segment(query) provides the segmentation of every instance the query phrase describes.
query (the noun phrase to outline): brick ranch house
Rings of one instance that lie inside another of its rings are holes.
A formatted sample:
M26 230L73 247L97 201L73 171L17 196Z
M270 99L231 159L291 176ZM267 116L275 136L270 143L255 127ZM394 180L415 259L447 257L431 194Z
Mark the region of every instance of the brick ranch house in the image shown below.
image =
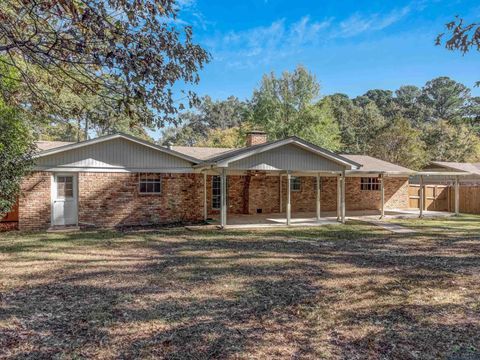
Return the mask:
M284 213L287 223L299 212L314 212L319 220L324 212L336 212L339 221L345 222L345 210L366 210L405 209L409 207L408 178L415 171L368 156L336 154L295 137L268 143L264 132L250 132L247 138L247 146L240 149L189 147L162 147L125 134L116 134L76 143L38 142L40 151L36 154L34 171L22 183L22 192L18 205L18 229L23 230L40 230L56 226L77 225L81 227L110 227L181 222L196 222L215 216L219 217L221 226L227 225L229 216L237 214L257 214Z

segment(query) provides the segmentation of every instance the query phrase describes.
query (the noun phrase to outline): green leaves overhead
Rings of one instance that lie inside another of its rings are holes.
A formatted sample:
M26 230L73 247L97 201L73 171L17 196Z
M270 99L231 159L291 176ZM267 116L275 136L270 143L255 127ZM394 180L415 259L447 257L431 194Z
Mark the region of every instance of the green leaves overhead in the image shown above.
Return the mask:
M25 114L21 109L9 106L0 97L0 218L13 207L16 201L20 191L20 181L28 172L32 163L32 156L35 150L33 133L25 120ZM11 89L16 85L12 83L7 78L0 78L0 89L4 90ZM15 76L15 70L8 73Z
M474 50L480 51L480 22L474 22L469 24L465 24L463 19L458 16L456 16L454 20L445 24L446 33L442 33L437 36L435 43L438 46L445 46L446 49L453 51L460 51L463 55L473 49ZM476 81L476 86L480 86L480 81Z
M80 1L75 0L53 1L37 1L5 0L0 3L0 49L1 61L18 69L18 81L27 84L33 98L47 106L55 105L46 101L43 88L36 86L34 72L46 70L57 87L67 87L72 91L80 91L106 100L105 105L115 109L120 109L129 115L140 107L153 110L153 126L161 126L176 119L173 115L185 104L176 102L172 94L172 86L179 81L196 84L199 80L198 71L209 59L208 53L192 41L192 29L177 22L178 9L173 0L128 0ZM193 104L198 100L194 93L187 91L184 97L188 104Z

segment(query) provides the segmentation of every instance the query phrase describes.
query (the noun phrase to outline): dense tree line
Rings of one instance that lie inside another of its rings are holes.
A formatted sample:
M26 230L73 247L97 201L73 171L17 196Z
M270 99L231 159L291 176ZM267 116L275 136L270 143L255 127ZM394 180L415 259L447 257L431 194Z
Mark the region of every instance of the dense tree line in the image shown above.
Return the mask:
M331 150L357 154L367 154L412 168L419 168L430 160L459 161L475 161L480 159L480 98L472 96L469 88L447 77L439 77L427 82L423 87L405 85L394 91L377 89L371 90L360 96L351 98L344 94L336 94L320 97L320 86L315 77L300 65L294 72L285 72L279 77L272 73L264 76L258 89L254 90L251 99L243 102L233 96L224 101L214 101L209 97L204 97L195 111L181 114L182 127L168 129L163 133L162 143L185 145L228 147L243 145L244 133L250 129L265 130L271 140L295 135Z

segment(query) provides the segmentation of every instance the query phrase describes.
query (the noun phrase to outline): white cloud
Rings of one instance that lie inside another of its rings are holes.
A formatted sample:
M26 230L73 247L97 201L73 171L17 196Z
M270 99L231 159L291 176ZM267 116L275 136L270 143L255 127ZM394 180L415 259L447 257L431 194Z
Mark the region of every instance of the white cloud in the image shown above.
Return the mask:
M336 38L347 38L366 33L383 30L405 18L409 13L421 10L421 2L426 0L413 0L410 4L404 7L394 9L386 13L373 13L365 14L357 12L344 19L325 19L321 21L314 21L308 14L297 21L288 23L284 18L274 21L268 25L255 27L239 31L230 31L226 33L219 33L204 40L203 43L214 56L214 60L223 62L233 68L253 68L263 64L268 64L276 60L292 56L297 56L302 52Z
M175 4L178 8L183 9L191 7L194 7L196 4L196 0L176 0Z
M389 13L385 14L372 14L366 15L354 14L339 24L339 30L332 35L339 37L352 37L368 31L375 31L382 30L399 21L412 11L409 5L400 9L395 9Z
M227 62L230 67L249 67L258 65L260 63L267 63L276 58L281 58L301 51L303 46L315 44L319 41L321 32L330 26L332 20L327 20L319 22L312 21L308 15L296 22L289 24L283 19L272 22L270 25L257 27L241 31L231 31L225 34L215 36L205 41L206 45L210 48L216 60L233 59Z

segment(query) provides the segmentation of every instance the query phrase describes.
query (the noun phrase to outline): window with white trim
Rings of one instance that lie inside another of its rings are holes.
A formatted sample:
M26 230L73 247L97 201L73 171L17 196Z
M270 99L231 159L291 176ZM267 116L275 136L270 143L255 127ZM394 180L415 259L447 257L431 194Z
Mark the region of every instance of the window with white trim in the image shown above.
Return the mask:
M221 209L221 176L218 176L214 175L216 176L212 176L212 209L217 210ZM226 193L228 194L229 184L229 177L227 177L226 180ZM229 205L229 198L227 194L226 202L228 208Z
M57 176L57 197L60 199L64 199L73 198L73 177L71 176Z
M161 192L161 176L160 174L152 173L142 173L140 174L139 175L139 193L142 194L160 194Z
M379 191L380 189L380 179L375 177L362 177L361 180L361 190L368 191Z
M221 177L219 176L212 176L212 209L220 209L221 205Z
M301 189L301 179L298 177L291 177L290 188L291 186L291 191L300 191Z

